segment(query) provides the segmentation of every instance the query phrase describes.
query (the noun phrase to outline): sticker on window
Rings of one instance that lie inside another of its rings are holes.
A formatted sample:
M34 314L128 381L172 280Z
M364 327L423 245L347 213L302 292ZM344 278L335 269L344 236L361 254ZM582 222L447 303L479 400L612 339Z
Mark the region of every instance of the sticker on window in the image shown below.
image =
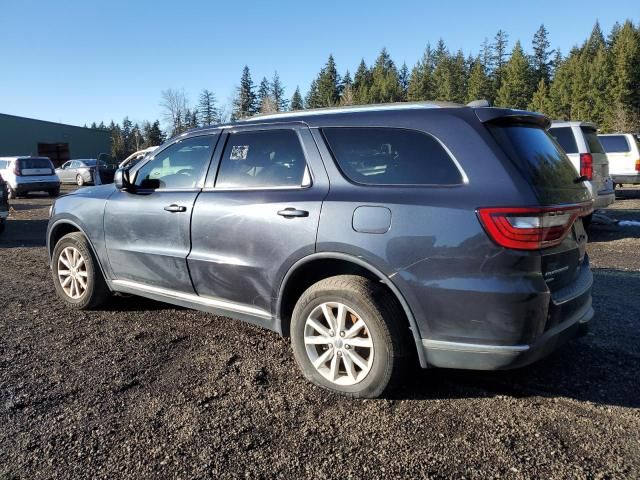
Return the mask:
M232 148L230 155L230 160L246 160L248 155L249 147L248 145L233 145Z

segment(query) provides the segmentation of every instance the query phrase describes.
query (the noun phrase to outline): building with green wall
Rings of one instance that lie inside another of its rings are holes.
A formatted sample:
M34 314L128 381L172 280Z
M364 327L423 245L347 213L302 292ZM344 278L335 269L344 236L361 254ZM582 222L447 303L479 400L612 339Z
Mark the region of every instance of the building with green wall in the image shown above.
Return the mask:
M16 156L20 155L43 156L49 157L57 167L68 159L97 158L100 153L111 154L111 139L109 130L87 128L21 117L0 113L0 156Z

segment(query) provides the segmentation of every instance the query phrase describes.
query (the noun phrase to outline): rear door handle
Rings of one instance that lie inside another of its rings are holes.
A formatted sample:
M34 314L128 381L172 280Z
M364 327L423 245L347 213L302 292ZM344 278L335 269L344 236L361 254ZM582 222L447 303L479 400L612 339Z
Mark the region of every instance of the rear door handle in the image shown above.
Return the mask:
M293 208L287 208L276 212L279 213L277 214L286 218L301 217L306 217L310 216L308 211L300 210Z
M187 208L185 206L175 205L177 204L173 204L164 207L164 210L170 212L174 213L175 212L186 212Z

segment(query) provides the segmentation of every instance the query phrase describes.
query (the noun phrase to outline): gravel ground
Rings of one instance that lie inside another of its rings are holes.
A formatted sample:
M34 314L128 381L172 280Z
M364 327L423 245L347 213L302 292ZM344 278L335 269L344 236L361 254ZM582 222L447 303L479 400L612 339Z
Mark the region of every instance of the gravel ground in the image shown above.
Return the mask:
M0 478L146 478L153 475L165 478L256 478L379 477L640 478L640 228L595 225L589 248L595 275L594 302L596 313L590 335L574 341L542 362L516 371L487 373L439 370L417 371L414 381L387 399L356 401L335 396L306 383L297 370L287 341L269 332L236 321L133 297L116 297L105 310L79 313L64 308L56 299L46 264L44 237L49 198L35 197L15 201L7 230L0 241ZM606 215L620 219L640 221L640 190L627 189Z

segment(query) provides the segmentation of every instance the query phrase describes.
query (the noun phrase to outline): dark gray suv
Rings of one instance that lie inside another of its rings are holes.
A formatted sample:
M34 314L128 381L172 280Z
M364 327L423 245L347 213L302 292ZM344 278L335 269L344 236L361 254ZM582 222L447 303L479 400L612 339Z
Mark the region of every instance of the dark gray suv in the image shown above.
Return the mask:
M592 199L568 158L547 132L548 118L532 112L442 104L400 104L275 114L193 131L172 139L134 168L116 172L115 184L82 189L56 200L46 234L56 292L69 306L85 309L103 304L112 292L122 292L241 319L290 337L294 355L304 375L317 385L355 397L377 397L415 361L423 367L498 369L517 367L540 358L577 333L592 318L590 273L582 217L592 212Z

